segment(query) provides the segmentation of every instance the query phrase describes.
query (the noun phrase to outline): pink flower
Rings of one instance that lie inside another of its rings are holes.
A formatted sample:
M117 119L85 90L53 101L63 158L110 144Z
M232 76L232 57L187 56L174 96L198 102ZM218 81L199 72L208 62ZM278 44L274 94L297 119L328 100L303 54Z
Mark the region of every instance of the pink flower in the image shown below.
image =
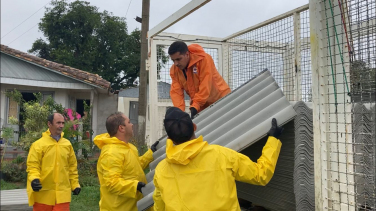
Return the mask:
M78 113L76 113L76 119L80 119L81 117L82 116Z
M74 120L73 114L73 110L69 108L64 110L66 111L68 116L71 121Z

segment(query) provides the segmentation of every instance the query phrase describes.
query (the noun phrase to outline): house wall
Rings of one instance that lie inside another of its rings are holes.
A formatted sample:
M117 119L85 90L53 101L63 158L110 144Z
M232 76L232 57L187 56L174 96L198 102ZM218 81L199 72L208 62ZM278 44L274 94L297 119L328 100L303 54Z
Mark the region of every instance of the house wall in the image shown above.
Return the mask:
M105 122L108 116L118 110L118 95L110 95L106 94L98 93L98 97L96 97L97 101L94 100L94 102L97 106L97 116L95 120L93 116L93 121L94 129L93 127L94 132L94 136L100 134L108 132L106 131Z
M123 113L128 117L130 116L129 111L130 107L130 103L131 101L135 101L138 102L138 98L133 98L119 97L118 100L118 111L122 112Z
M167 108L173 106L172 101L167 101L162 103L164 104L158 107L158 117L161 123L157 125L153 125L154 127L158 127L158 131L159 137L160 138L166 134L164 129L163 126L163 121ZM118 111L123 112L125 115L129 115L129 106L131 101L138 101L138 98L119 97L118 104ZM150 140L149 136L150 132L150 126L151 128L150 121L149 110L150 104L148 104L148 108L146 114L146 126L145 137L147 145L150 146L157 140ZM189 101L186 101L186 112L189 113Z

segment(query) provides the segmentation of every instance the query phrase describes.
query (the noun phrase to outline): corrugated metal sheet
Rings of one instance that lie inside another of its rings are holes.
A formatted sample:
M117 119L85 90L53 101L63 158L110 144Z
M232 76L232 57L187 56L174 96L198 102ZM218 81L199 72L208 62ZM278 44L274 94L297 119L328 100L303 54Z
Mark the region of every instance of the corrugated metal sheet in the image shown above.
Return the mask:
M1 53L1 77L12 78L32 80L43 81L65 82L66 83L75 83L82 82L79 80L75 80L71 78L53 72L37 66L30 63L28 63L5 54Z
M4 190L0 191L1 197L0 206L0 210L4 211L17 210L33 210L31 209L33 208L28 206L28 199L26 189L17 189L13 190Z
M307 210L305 211L315 210L314 170L314 156L313 123L313 114L312 107L311 103L298 102L293 106L297 114L294 121L295 127L295 149L294 170L294 190L295 194L296 210Z
M287 124L296 114L293 108L287 100L276 82L269 71L264 71L257 76L199 114L194 120L197 125L196 135L202 135L208 143L221 145L239 151L244 149L266 136L271 124L271 120L274 116L280 125ZM166 138L161 138L159 146L159 150L153 155L155 160L150 165L151 172L147 174L148 182L152 181L154 174L154 170L158 163L165 158L165 148ZM138 202L138 210L144 210L153 205L152 194L154 186L151 182L147 186L148 191L144 192L144 198Z
M375 197L376 189L376 163L376 136L376 104L367 104L355 103L353 110L353 130L355 146L354 145L355 175L355 179L356 201L359 207L366 206L371 210L370 208L376 208L376 195Z
M313 143L313 122L312 109L305 102L292 103L297 114L294 119L284 126L284 131L280 139L282 142L282 146L274 175L270 182L264 187L252 185L240 182L237 182L238 197L271 210L291 211L294 210L314 210L315 203L314 190L314 176ZM257 160L261 153L262 148L267 140L266 137L240 152L246 155L253 160Z

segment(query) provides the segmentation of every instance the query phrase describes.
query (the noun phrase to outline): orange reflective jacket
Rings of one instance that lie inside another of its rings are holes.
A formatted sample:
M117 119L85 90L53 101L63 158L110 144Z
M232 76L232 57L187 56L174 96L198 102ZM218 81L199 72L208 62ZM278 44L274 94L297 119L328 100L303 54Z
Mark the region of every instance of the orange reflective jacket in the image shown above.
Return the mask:
M179 108L185 112L184 89L191 98L190 107L196 108L198 112L202 111L204 109L231 92L230 88L218 72L211 56L205 52L201 46L197 44L188 45L190 56L190 60L186 71L187 79L185 77L183 71L174 65L173 64L170 70L170 75L172 79L172 83L170 93L171 98L174 106Z

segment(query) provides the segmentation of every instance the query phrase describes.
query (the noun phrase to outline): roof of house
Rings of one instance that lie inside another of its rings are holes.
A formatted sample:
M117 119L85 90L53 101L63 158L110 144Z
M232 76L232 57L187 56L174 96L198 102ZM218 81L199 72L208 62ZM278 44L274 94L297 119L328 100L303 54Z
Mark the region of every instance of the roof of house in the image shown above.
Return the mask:
M52 71L54 71L75 79L82 81L89 84L97 86L104 89L111 89L111 84L100 76L96 74L94 74L81 70L68 66L54 62L35 56L31 55L4 45L1 45L0 49L2 53L6 54L37 65L42 66Z

